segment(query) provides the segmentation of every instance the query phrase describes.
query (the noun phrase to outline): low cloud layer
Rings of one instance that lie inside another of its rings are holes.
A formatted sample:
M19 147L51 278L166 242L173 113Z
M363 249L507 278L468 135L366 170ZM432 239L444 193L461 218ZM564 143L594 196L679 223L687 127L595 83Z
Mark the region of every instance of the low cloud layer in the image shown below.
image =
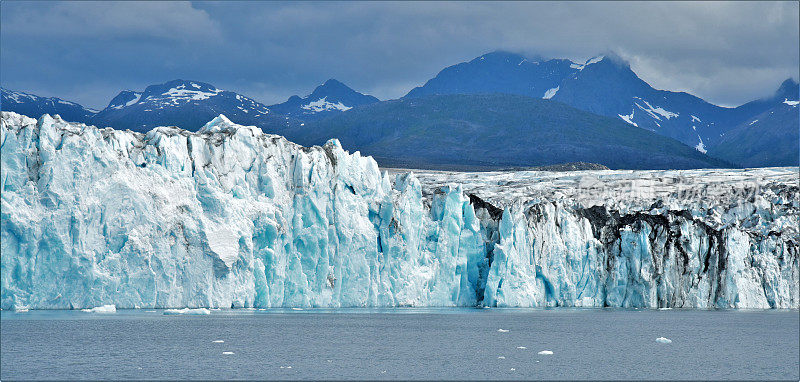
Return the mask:
M328 78L336 78L358 90L386 99L399 97L434 76L440 69L496 49L515 51L533 57L566 57L578 62L602 52L613 51L630 61L635 72L656 88L691 92L711 102L729 107L771 94L784 78L800 76L798 2L557 2L461 3L401 2L353 3L193 2L3 2L0 35L0 81L3 87L73 100L100 109L122 89L135 89L177 78L200 80L247 95L267 104L281 102L293 94L305 95Z

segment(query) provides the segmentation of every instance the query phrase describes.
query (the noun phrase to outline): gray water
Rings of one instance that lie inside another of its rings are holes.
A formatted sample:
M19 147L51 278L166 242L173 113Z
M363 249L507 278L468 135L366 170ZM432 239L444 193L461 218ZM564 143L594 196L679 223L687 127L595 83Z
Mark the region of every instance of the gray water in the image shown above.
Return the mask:
M797 311L718 311L454 309L397 309L387 310L291 311L222 310L205 316L168 316L159 311L122 311L112 314L59 311L1 312L0 379L362 379L684 379L800 380L800 317ZM656 343L657 336L672 339L672 344ZM551 350L554 355L537 355L542 350Z

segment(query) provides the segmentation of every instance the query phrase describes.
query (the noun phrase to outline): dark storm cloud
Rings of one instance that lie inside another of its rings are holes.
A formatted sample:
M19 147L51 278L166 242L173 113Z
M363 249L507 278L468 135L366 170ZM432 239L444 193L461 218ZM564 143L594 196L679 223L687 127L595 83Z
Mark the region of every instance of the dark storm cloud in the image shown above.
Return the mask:
M634 71L657 88L688 91L717 104L736 105L771 93L785 77L799 77L798 2L610 3L587 2L433 3L331 3L260 3L72 2L68 3L4 2L2 6L0 74L3 87L74 100L93 107L103 107L120 89L141 89L146 85L177 78L200 80L248 95L268 104L281 102L294 93L304 95L328 78L337 78L358 90L386 99L398 97L436 74L440 69L496 49L515 51L531 56L564 57L579 61L605 51L614 51L631 62Z

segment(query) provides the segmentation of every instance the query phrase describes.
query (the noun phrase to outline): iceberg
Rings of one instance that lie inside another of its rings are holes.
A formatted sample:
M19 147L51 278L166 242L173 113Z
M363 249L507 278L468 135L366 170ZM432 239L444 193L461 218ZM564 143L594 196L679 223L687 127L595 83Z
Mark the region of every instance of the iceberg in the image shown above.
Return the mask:
M205 308L184 308L182 309L167 309L162 313L165 315L210 315L210 311ZM216 343L218 341L212 341Z
M96 313L116 313L116 309L115 305L105 305L101 306L87 309L83 309L81 310L85 312Z
M465 173L382 171L372 158L346 152L335 138L322 146L303 147L253 126L240 126L220 115L195 133L172 127L157 127L145 134L65 122L57 116L44 115L37 120L2 111L1 146L0 309L82 309L111 304L119 308L167 309L230 308L392 307L403 306L726 308L798 308L798 214L800 202L796 168L744 170L521 172Z

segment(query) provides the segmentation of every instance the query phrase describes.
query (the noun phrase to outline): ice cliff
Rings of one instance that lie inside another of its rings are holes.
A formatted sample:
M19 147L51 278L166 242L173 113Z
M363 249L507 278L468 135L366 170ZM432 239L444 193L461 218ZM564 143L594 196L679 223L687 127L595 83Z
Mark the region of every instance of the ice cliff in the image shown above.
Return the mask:
M798 308L799 297L798 228L800 201L796 168L754 170L645 172L629 171L586 171L562 175L541 172L473 173L412 173L380 170L373 158L348 153L333 139L322 147L305 148L251 126L235 125L221 115L195 133L171 127L157 127L146 134L75 124L47 115L37 120L3 111L2 133L2 209L0 289L2 309L78 309L113 304L120 308L426 306L572 306L738 308ZM630 195L620 191L648 178L652 195ZM699 194L687 196L679 185L701 185Z

